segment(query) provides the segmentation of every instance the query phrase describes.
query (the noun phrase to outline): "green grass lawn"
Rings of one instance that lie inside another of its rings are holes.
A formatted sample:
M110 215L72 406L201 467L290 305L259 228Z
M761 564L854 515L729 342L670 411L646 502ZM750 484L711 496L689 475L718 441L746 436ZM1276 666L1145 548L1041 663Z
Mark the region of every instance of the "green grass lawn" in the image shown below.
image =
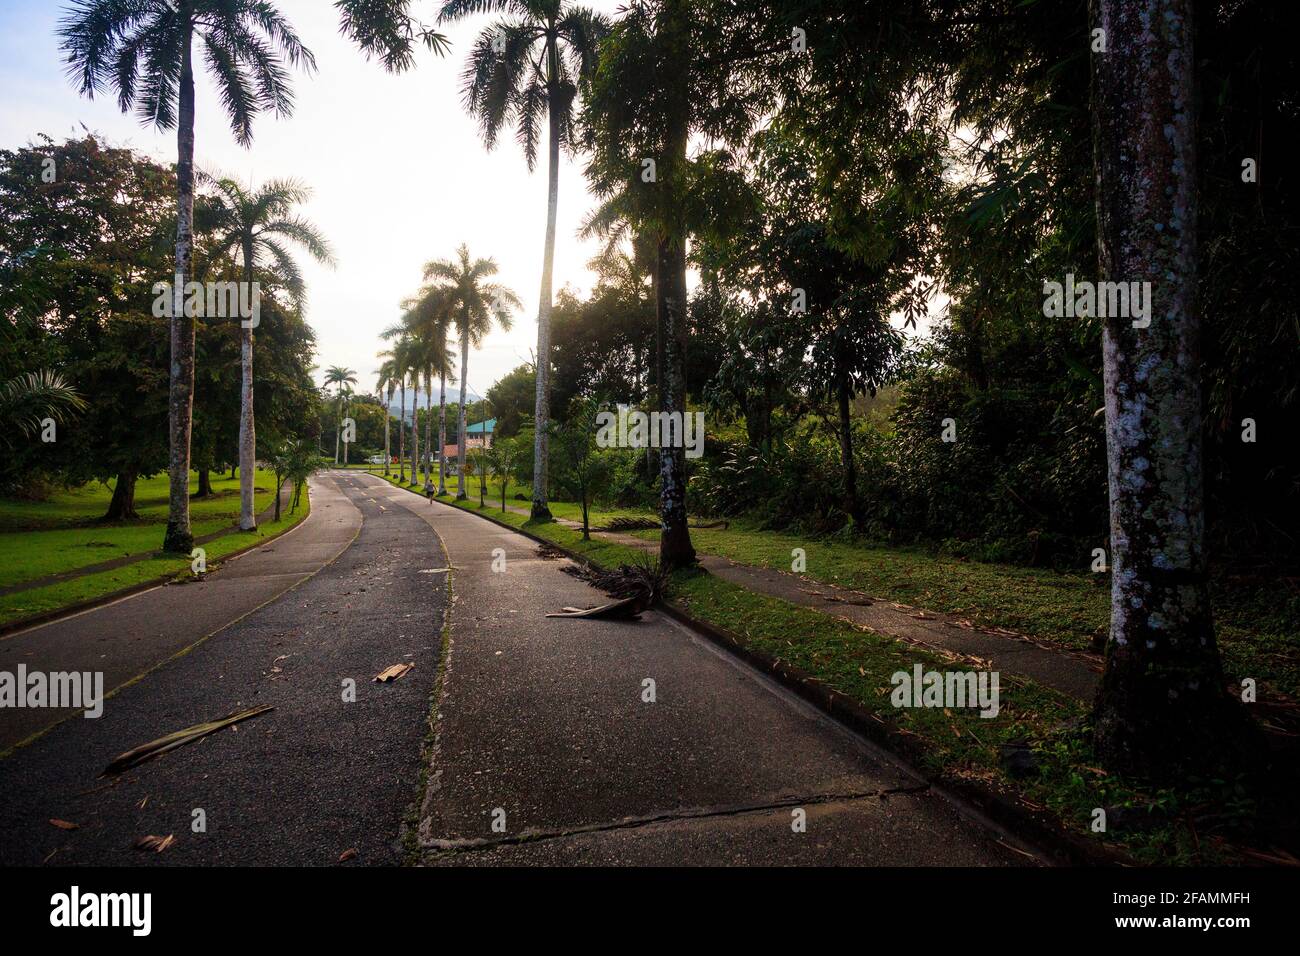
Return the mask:
M155 557L146 558L122 567L0 597L0 625L7 625L64 607L104 596L163 577L192 578L189 557ZM224 557L269 539L290 529L306 518L310 511L309 497L305 494L296 513L283 512L280 521L263 523L253 532L236 531L203 545L209 572Z
M168 511L168 483L166 474L137 482L136 506L141 518L135 521L106 523L101 520L112 494L112 486L96 483L54 493L47 502L26 502L0 498L0 588L123 557L152 554L160 549ZM212 497L191 500L192 533L198 537L223 530L237 523L239 513L238 478L212 476ZM256 508L259 513L273 503L274 474L259 469L255 480ZM197 491L197 475L191 475L191 492Z

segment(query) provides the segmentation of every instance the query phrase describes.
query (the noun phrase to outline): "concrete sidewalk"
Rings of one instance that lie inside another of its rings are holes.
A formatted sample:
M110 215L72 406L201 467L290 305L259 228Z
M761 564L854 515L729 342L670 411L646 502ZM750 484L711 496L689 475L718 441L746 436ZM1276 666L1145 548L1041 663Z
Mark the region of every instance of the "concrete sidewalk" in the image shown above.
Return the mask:
M544 559L528 538L439 502L426 502L377 478L358 478L371 484L375 498L418 514L439 534L454 568L451 640L419 833L423 858L429 864L732 864L1017 865L1035 862L1027 850L975 813L925 785L907 768L701 637L651 611L639 622L547 619L545 612L603 602L604 596L561 570L562 561Z
M311 478L312 512L299 526L261 547L229 561L200 582L159 586L118 601L0 637L0 670L14 671L19 663L30 670L104 672L104 693L121 686L191 645L292 588L342 552L357 534L362 522L361 514L328 476ZM0 710L0 751L78 712L53 709L7 709Z

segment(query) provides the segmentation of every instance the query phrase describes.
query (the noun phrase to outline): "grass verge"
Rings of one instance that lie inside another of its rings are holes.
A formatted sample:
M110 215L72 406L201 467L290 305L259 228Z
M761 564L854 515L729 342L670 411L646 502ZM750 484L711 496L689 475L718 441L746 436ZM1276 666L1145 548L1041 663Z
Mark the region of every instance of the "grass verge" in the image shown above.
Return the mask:
M174 578L192 579L191 560L183 555L146 558L118 568L0 597L0 628L11 630L43 618L56 611L106 599L121 592L126 592ZM204 545L208 570L212 571L220 560L261 545L293 528L310 514L310 498L308 494L295 514L282 513L281 521L264 523L252 532L235 531Z

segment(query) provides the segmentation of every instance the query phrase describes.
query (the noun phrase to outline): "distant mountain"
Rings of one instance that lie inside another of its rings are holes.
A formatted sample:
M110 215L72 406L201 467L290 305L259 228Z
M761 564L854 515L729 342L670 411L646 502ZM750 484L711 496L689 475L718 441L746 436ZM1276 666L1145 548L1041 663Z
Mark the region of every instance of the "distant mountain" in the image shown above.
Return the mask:
M438 403L438 392L434 390L430 398L421 387L419 391L418 408L432 407L436 408ZM459 401L459 386L448 386L446 398L448 405ZM400 394L395 392L393 400L389 406L390 413L395 417L399 415L401 408ZM408 387L406 395L406 418L411 419L413 404L413 391ZM467 392L467 403L480 402L484 399L471 388Z

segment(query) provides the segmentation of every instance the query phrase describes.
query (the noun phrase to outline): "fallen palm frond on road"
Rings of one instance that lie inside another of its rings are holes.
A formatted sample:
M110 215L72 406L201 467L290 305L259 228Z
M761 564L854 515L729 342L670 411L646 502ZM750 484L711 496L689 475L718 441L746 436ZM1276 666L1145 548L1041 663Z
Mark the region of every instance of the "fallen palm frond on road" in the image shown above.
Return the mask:
M176 748L199 739L224 728L274 709L270 704L256 707L234 712L220 719L197 724L157 739L119 755L110 762L101 776L114 775Z
M634 596L611 603L587 608L566 607L560 612L547 613L546 617L551 618L621 619L626 620L638 619L645 607L640 598Z

